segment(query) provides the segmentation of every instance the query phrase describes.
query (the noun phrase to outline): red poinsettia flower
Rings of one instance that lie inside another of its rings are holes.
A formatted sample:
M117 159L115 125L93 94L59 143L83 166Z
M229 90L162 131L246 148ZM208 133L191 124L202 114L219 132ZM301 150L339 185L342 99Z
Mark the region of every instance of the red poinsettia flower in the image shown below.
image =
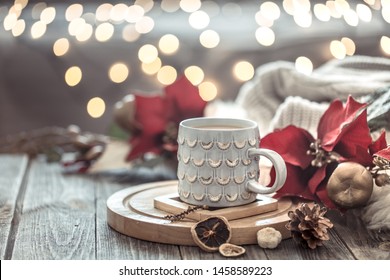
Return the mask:
M137 129L132 134L130 140L131 150L127 157L128 161L138 158L146 153L160 154L163 150L168 150L174 153L175 149L173 142L169 143L165 140L167 137L174 138L175 130L180 122L187 118L203 116L203 111L207 103L201 98L197 87L193 85L184 75L174 83L166 87L163 93L151 96L140 93L135 93L135 108L134 125Z
M326 189L326 180L339 162L348 161L358 162L364 166L372 166L372 154L388 146L383 133L379 139L373 143L370 133L367 121L367 116L366 105L357 102L350 96L345 105L339 100L333 101L321 118L317 130L317 139L304 129L294 126L289 126L285 128L269 134L261 140L261 147L271 149L277 152L282 156L286 163L288 175L287 180L283 188L277 192L279 196L291 195L317 201L322 201L328 208L335 208L335 206L328 197Z

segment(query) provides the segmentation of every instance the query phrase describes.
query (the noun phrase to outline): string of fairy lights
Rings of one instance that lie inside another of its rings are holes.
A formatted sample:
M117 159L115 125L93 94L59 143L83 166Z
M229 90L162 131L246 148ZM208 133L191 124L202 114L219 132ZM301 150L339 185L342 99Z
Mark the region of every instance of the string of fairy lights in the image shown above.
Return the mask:
M59 58L67 55L75 42L86 42L93 39L102 43L114 39L115 30L120 27L122 41L135 44L142 36L146 36L156 28L154 15L164 13L169 14L181 12L186 15L189 26L194 30L199 31L198 42L205 50L218 48L221 43L221 34L209 26L218 15L236 15L241 13L240 3L225 1L221 2L193 0L163 0L158 2L151 0L139 0L113 4L109 3L96 4L96 8L92 11L82 2L69 5L61 9L49 2L29 3L29 0L15 0L13 4L0 5L0 22L4 31L16 38L22 36L37 40L44 38L49 25L53 24L58 20L65 20L67 24L67 34L61 34L52 43L53 53ZM316 22L325 23L334 20L343 20L349 26L358 28L360 23L370 23L376 15L386 24L390 24L390 0L375 0L353 1L339 0L329 1L285 0L283 1L258 1L258 9L253 11L253 20L258 24L252 38L262 47L272 47L278 38L277 25L283 13L291 16L298 27L308 29ZM178 73L174 66L164 64L162 57L175 55L182 46L180 35L168 33L161 36L156 44L148 43L139 45L137 56L143 73L156 79L163 86L171 84L177 79ZM201 97L208 102L218 97L218 83L206 79L206 70L195 64L185 68L184 73L193 84L199 87ZM344 37L329 42L329 50L334 58L341 59L355 54L357 44L350 38ZM121 84L131 77L130 65L124 62L116 62L108 67L107 74L111 82ZM255 67L250 61L240 60L231 69L232 76L240 82L251 80L255 73ZM64 82L70 87L76 87L83 79L83 69L75 64L64 71ZM104 114L106 103L101 97L92 97L86 106L90 117L99 118ZM309 57L301 56L296 59L295 64L297 70L308 75L313 71L313 63ZM390 55L390 37L382 35L378 44L384 56Z

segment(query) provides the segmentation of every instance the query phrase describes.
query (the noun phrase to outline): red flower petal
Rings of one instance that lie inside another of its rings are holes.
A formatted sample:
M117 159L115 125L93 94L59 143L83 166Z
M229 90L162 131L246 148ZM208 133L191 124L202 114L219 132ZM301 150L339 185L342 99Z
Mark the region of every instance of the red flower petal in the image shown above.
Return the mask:
M167 120L173 121L176 123L188 118L199 117L203 116L205 105L206 107L207 102L200 97L198 87L195 86L183 75L172 84L165 88L166 98L166 105L165 109L167 113Z
M143 133L149 135L155 135L164 132L167 122L165 117L166 111L164 98L160 95L146 96L148 95L135 94L135 104L136 108L135 117L136 121L138 122Z
M350 123L345 125L342 129L340 133L335 139L333 151L337 152L344 158L350 161L354 161L362 164L363 165L370 164L372 160L372 157L369 152L369 147L372 143L372 140L367 122L367 113L365 109L355 120Z
M326 187L327 183L325 182L323 182L317 189L316 194L319 199L327 208L332 209L337 209L341 210L331 201L328 195Z
M307 186L308 181L312 173L309 171L302 170L300 167L291 165L292 164L286 164L288 178L285 183L283 187L279 190L275 196L276 197L291 196L295 196L311 200L315 200L315 196L310 192ZM273 182L275 177L275 173L274 168L272 168L271 175L271 182Z
M350 96L349 96L345 106L345 108L340 100L336 100L331 103L329 107L323 115L320 120L318 127L318 139L321 139L321 143L324 149L328 151L331 151L337 143L343 130L352 122L356 119L357 116L360 112L367 104L362 104L356 101Z
M375 156L377 156L385 159L389 161L390 161L390 146L389 146L386 148L381 150L376 153L375 152Z
M308 182L308 187L310 191L313 195L316 194L318 186L319 186L324 179L325 179L326 175L327 166L326 165L317 169L313 175Z
M126 159L129 161L143 155L145 152L156 152L161 144L159 137L164 133L167 122L165 116L166 116L165 101L161 95L155 95L151 96L140 94L135 94L135 107L136 105L135 118L139 130L132 135L130 140L131 150Z
M386 149L387 147L386 135L386 131L382 131L382 132L378 139L372 143L369 147L370 154L374 154L381 150Z
M129 153L126 158L127 162L133 160L142 156L146 153L151 153L158 154L161 152L160 145L161 147L161 142L158 136L149 135L143 134L145 135L139 135L135 136L130 139L130 147L131 149Z
M303 129L295 126L290 125L285 128L271 133L266 136L261 140L260 145L261 148L265 148L273 150L280 154L286 163L297 166L301 167L303 169L307 168L310 164L313 157L306 154L306 153L314 139L310 133Z

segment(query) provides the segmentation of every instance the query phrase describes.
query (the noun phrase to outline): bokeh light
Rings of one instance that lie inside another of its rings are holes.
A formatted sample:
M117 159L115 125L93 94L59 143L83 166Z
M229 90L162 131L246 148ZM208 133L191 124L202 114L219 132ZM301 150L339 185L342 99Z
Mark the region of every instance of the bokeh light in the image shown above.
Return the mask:
M279 19L279 18L281 14L279 6L275 3L274 2L266 1L267 2L262 3L260 7L260 10L263 15L270 19L275 20Z
M359 22L359 18L357 13L354 10L350 9L344 13L344 18L347 24L349 24L351 26L358 26Z
M140 6L144 9L145 13L150 12L154 5L154 0L136 0L134 3L134 5L136 5Z
M175 68L171 66L167 65L162 67L161 67L157 74L157 78L160 83L164 85L169 85L176 81L177 76L177 72Z
M21 16L22 10L21 10L19 5L15 6L17 5L12 5L14 6L11 6L8 12L8 14L15 14L17 17L18 18Z
M50 24L55 19L56 13L56 9L53 7L46 7L42 12L40 16L40 20L46 24Z
M141 65L142 70L145 74L149 75L153 75L157 73L160 69L162 65L161 59L158 56L155 60L149 63L144 63L144 61Z
M65 12L65 16L66 20L70 22L75 19L81 17L83 12L83 7L81 4L75 3L77 4L73 4L68 7Z
M345 58L346 54L346 49L344 45L341 41L335 40L333 40L330 44L330 51L333 56L338 59L342 59Z
M109 20L110 19L111 11L112 7L113 9L113 5L109 3L105 3L98 6L98 8L96 10L96 19L101 22L104 22Z
M29 1L30 0L16 0L14 1L14 5L17 9L21 10L24 9L27 5Z
M351 10L350 6L348 2L344 0L336 0L335 2L334 0L335 7L338 12L343 15L345 15L350 10Z
M194 85L198 85L203 81L204 77L204 72L200 67L193 65L188 67L187 67L184 72L185 75L188 80Z
M304 12L298 11L300 12L295 13L294 16L294 20L297 25L303 28L309 28L312 24L312 16L310 13Z
M341 41L345 47L346 51L346 55L352 56L354 55L356 50L356 46L353 40L347 37L343 37L341 40Z
M180 8L184 11L190 13L197 11L201 6L202 4L200 0L181 0L179 4L180 4Z
M372 18L372 12L370 8L367 5L363 4L358 4L356 8L356 11L358 16L362 21L367 22L371 22Z
M33 7L31 11L32 17L33 19L38 20L39 20L40 16L42 12L47 6L48 5L44 2L38 2L40 3L36 3Z
M252 64L250 62L246 61L239 61L234 65L233 70L234 75L238 80L243 81L247 81L253 78L254 74L254 68Z
M25 30L26 25L24 20L23 19L19 19L12 28L12 34L14 37L18 37L18 36L22 35Z
M45 23L41 21L38 21L34 23L31 28L31 35L33 39L37 39L41 37L46 33L47 27Z
M257 40L261 45L266 46L271 46L275 41L275 34L272 29L262 26L257 29L255 35Z
M68 33L72 36L76 36L83 28L83 27L86 23L85 19L81 18L76 18L72 20L71 20L68 26Z
M142 19L145 13L145 11L141 6L137 5L131 5L127 10L127 14L125 20L130 23L135 23Z
M388 23L390 23L390 5L386 5L388 6L383 6L382 9L382 13L381 11L384 20Z
M125 81L128 78L129 74L129 69L127 65L121 62L119 62L112 65L109 70L108 75L111 81L115 83L121 83Z
M326 1L326 5L329 9L331 16L331 17L336 18L338 19L342 17L342 13L340 12L339 11L336 7L336 5L334 1Z
M256 21L258 25L265 27L272 27L274 23L274 20L269 18L260 11L258 11L255 15L255 21Z
M56 40L54 44L53 45L53 51L56 56L61 56L65 55L68 51L70 46L69 41L67 38L61 38L57 40Z
M127 16L128 12L128 7L126 4L122 3L117 3L119 4L114 5L111 10L110 13L110 19L115 22L119 22L124 21Z
M386 36L382 36L380 42L381 47L384 52L388 55L390 55L390 37Z
M293 15L295 10L294 5L294 0L283 0L283 8L287 14L292 15Z
M175 35L171 34L166 34L160 38L158 45L161 52L168 55L176 53L179 47L179 40Z
M100 23L102 24L98 25L95 31L95 37L97 41L102 42L108 41L113 35L114 31L114 27L111 23L107 22L103 23Z
M72 66L66 71L65 76L65 80L68 85L72 87L75 86L80 83L80 82L82 78L82 73L81 69L77 66Z
M90 99L87 104L87 111L89 115L93 118L99 118L104 114L106 109L106 105L103 99L99 97L95 97L91 99Z
M141 47L138 52L138 57L141 62L148 63L152 63L158 56L158 51L156 47L150 44L146 44Z
M16 14L12 13L10 14L9 14L5 17L3 22L3 26L6 31L10 31L16 24L18 20L18 18Z
M138 40L139 39L141 35L140 33L136 31L135 26L134 24L128 24L123 28L122 33L122 37L125 41L129 42L133 42Z
M209 24L210 22L210 18L206 12L199 10L200 11L193 12L189 17L189 23L194 29L198 29L198 30L206 28Z
M313 69L313 65L312 61L308 58L304 56L301 56L297 58L295 62L295 67L297 71L304 74L309 75L312 73Z
M206 48L213 48L217 47L220 41L220 37L218 33L216 31L212 30L206 30L202 32L199 38L201 45Z
M199 92L199 94L202 99L207 102L214 100L217 96L218 94L218 90L216 85L212 82L208 81L204 81L198 86Z
M151 17L147 16L145 16L143 17L135 23L135 27L136 31L142 34L144 34L148 33L152 31L154 27L154 21Z
M76 35L76 39L80 42L84 42L88 40L92 37L93 33L93 28L91 24L85 23Z
M324 4L320 3L316 3L318 4L315 4L313 9L315 17L319 20L324 22L328 22L331 18L331 13L329 7L328 7Z
M162 0L160 6L162 10L168 13L171 13L176 12L179 8L180 10L180 0Z

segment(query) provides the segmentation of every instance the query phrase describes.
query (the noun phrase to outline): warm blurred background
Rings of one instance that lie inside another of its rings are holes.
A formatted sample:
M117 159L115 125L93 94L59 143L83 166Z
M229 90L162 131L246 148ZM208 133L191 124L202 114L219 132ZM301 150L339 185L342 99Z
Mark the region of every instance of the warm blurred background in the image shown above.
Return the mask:
M191 82L199 87L203 99L210 100L234 100L242 84L253 77L255 69L265 63L280 60L294 61L297 69L309 75L313 69L334 58L341 59L353 55L390 57L390 0L323 1L293 0L276 1L168 0L105 1L101 0L66 1L52 0L46 2L34 0L0 1L0 136L6 135L53 125L65 127L71 124L77 124L84 130L100 133L108 133L113 122L112 112L114 104L127 94L135 91L158 92L164 87L174 82L178 76L185 74Z

